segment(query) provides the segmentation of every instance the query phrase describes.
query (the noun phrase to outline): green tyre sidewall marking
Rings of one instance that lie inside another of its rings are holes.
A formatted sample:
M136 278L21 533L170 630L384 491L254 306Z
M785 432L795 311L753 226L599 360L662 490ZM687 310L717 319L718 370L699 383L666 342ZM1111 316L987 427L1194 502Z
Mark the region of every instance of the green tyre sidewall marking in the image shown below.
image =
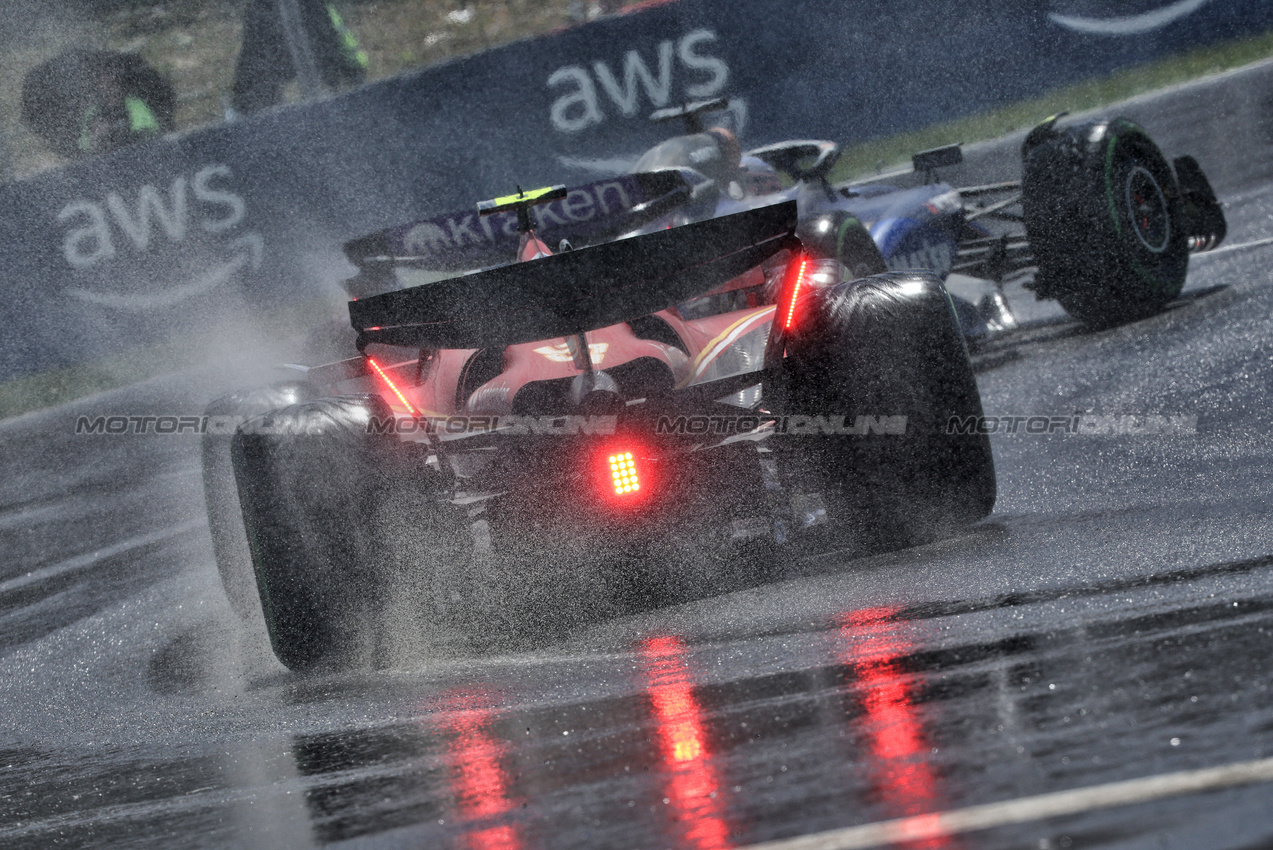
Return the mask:
M840 223L837 233L836 242L836 259L852 274L856 276L867 276L888 271L887 263L879 252L868 229L853 215L847 215ZM868 270L866 275L858 275L848 263L845 256L846 238L849 232L856 228L860 229L868 242L875 250L882 264L881 268Z
M953 300L953 296L943 282L942 291L953 322L959 328L959 316ZM961 331L960 336L964 351L966 356L970 356L967 339Z
M850 227L860 224L854 216L847 216L841 223L837 236L837 254L843 255L844 239Z
M1114 155L1121 137L1111 129L1104 157L1104 178L1108 210L1119 245L1124 241L1124 234L1118 211L1113 175ZM1144 266L1138 257L1136 249L1132 249L1126 253L1134 272L1154 293L1171 297L1179 292L1179 287L1173 292L1166 291L1160 276ZM1164 255L1170 248L1170 242L1164 249Z
M844 262L844 241L848 231L852 227L859 224L858 220L852 216L847 216L841 223L838 231L836 248L837 258L843 265Z

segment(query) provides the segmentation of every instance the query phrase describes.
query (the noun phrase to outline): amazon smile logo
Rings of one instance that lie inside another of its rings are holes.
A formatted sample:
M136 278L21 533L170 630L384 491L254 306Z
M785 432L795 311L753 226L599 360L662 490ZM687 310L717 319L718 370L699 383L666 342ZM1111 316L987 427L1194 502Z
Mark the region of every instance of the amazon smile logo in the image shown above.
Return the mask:
M144 184L132 196L110 191L103 200L79 200L66 205L58 214L57 222L65 227L61 251L75 278L78 273L89 273L118 258L135 258L165 245L188 249L192 241L205 248L210 243L223 245L205 271L183 275L180 283L171 282L147 292L119 292L74 285L62 290L67 297L120 310L143 311L169 307L224 284L245 268L260 268L264 253L264 242L260 234L240 228L247 210L243 198L224 185L233 176L229 166L217 164L200 169L189 178L179 175L164 189ZM121 280L136 276L126 273L109 276Z
M1199 10L1213 0L1179 0L1139 14L1103 17L1096 17L1049 13L1049 19L1064 28L1083 33L1108 36L1123 36L1141 34L1162 28Z

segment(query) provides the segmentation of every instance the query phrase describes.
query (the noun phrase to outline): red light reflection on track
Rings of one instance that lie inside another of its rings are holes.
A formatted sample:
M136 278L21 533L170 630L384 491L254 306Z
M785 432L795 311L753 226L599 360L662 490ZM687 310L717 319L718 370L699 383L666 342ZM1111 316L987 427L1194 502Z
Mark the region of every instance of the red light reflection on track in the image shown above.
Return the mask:
M510 796L509 777L501 762L508 749L507 745L489 732L492 716L480 695L458 694L452 701L456 708L444 714L443 729L450 734L448 749L451 764L452 786L460 816L467 822L480 822L500 818L517 808L517 804ZM473 850L520 850L522 843L517 826L502 823L465 834L465 844Z
M855 671L865 714L860 730L868 739L871 756L870 767L884 802L895 810L891 815L917 817L919 825L927 826L925 815L938 811L940 801L934 772L927 760L930 750L914 703L913 688L899 662L913 647L899 631L895 620L896 608L881 607L850 612L840 622L841 660ZM952 846L949 835L908 843L912 847L936 848Z
M714 767L708 762L709 752L701 721L702 710L693 692L691 679L684 660L684 645L674 637L658 637L647 640L640 648L640 655L654 712L665 770L669 776L665 793L678 821L684 825L684 844L702 850L717 850L730 847L728 827L722 816L722 800L719 793L720 783Z

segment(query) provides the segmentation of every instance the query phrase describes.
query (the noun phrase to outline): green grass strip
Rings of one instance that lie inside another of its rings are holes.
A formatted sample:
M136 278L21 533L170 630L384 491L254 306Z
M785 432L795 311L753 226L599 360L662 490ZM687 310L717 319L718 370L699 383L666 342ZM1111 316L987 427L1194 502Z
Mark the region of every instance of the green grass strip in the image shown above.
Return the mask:
M132 385L148 379L198 365L236 350L235 340L277 343L282 340L303 338L307 331L329 320L333 312L328 302L308 302L294 308L234 322L222 323L197 337L136 347L95 361L36 373L0 383L0 420L43 409L97 393Z
M935 125L919 130L846 147L832 175L833 182L868 178L875 173L909 165L909 158L915 152L953 143L969 143L979 140L996 138L1033 127L1045 118L1062 111L1082 112L1273 57L1273 32L1259 36L1197 49L1159 61L1055 90L1039 97L961 119Z
M0 419L5 419L31 411L45 408L100 392L121 387L190 365L194 362L181 356L184 349L169 345L158 345L153 347L137 349L90 363L60 368L11 380L0 384Z

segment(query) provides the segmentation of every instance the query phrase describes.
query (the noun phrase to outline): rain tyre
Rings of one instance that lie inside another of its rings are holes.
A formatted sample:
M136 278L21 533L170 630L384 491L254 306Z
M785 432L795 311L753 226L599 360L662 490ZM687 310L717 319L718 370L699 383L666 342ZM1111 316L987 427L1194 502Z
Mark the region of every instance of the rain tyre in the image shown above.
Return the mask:
M1142 127L1122 118L1032 133L1023 155L1022 204L1025 228L1039 272L1036 282L1039 295L1054 297L1069 314L1091 328L1099 329L1141 319L1161 311L1183 289L1188 263L1188 237L1183 196L1171 165Z
M261 622L261 608L231 460L231 442L238 424L273 410L316 397L320 393L306 382L289 382L225 395L211 402L204 412L205 427L201 442L201 454L204 494L215 560L222 586L233 612L245 626Z
M804 474L843 508L833 534L870 550L896 549L942 537L991 513L997 489L989 439L979 426L982 409L977 383L949 296L938 278L925 272L897 272L874 276L811 292L807 303L798 307L804 323L788 340L783 370L782 410L789 415L843 417L846 427L867 424L866 433L792 438L791 444L805 464ZM897 433L897 418L890 433L870 433L870 423L905 416L903 432Z
M384 422L392 413L378 396L323 398L288 407L247 423L233 437L232 457L255 574L271 644L279 660L291 670L374 668L388 663L389 628L399 635L419 629L432 617L430 549L444 520L436 471L427 467L427 451L367 426L374 419ZM387 614L405 609L413 612L406 620L387 621Z

